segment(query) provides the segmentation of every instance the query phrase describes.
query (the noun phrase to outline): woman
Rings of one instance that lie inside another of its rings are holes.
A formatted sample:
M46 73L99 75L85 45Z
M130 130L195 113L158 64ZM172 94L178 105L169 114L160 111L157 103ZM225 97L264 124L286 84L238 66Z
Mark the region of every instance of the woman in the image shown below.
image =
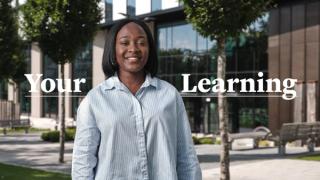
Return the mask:
M157 68L157 57L153 39L150 31L143 21L132 19L125 19L114 25L111 29L105 45L102 67L104 72L108 79L90 91L79 107L77 115L77 129L74 146L72 168L72 179L77 180L83 179L110 180L201 180L201 172L193 144L189 125L184 105L181 97L175 88L170 84L155 77Z

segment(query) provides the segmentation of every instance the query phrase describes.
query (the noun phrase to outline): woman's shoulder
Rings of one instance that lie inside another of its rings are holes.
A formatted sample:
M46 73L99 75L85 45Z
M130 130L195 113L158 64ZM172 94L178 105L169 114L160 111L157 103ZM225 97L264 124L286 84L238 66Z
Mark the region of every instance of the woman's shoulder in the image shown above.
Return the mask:
M159 78L155 77L156 78L158 82L158 86L162 89L173 91L178 91L173 85L166 81Z
M158 80L158 86L160 91L165 92L167 96L170 95L175 98L177 98L177 96L180 97L180 93L179 92L176 88L175 86L174 86L170 83L166 81L159 78L157 78Z
M106 87L105 85L106 81L105 83L106 80L102 82L97 85L90 90L89 91L84 98L89 100L90 102L90 100L95 98L101 96Z

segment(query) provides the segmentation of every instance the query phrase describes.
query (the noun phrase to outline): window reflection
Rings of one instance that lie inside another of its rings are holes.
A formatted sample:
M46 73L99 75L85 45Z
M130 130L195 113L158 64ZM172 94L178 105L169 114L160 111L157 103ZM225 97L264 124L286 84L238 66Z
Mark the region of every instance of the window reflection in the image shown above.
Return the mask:
M161 8L162 0L151 0L151 10L154 11L161 10Z
M112 21L113 17L112 18L113 8L113 0L105 0L105 7L106 5L105 12L106 10L105 14L106 18L106 22Z
M73 65L73 71L72 78L75 79L79 79L83 78L86 79L86 83L81 84L80 88L81 92L79 93L73 93L72 102L72 115L75 117L76 112L79 105L84 96L89 92L92 87L92 43L88 43L88 44L77 56L75 60L72 65Z
M43 99L42 97L43 105L42 107L43 111L43 117L56 118L57 118L58 114L58 95L57 86L52 92L48 93L43 92ZM58 65L51 60L47 55L44 55L43 60L43 79L49 78L52 79L57 79L58 77ZM49 89L50 89L50 84L48 81L46 84L46 88Z
M32 94L29 92L30 88L30 83L25 79L24 81L20 82L19 87L19 94L20 108L22 113L30 113L31 111L31 99L29 96ZM25 72L29 74L30 72L31 74L31 46L29 43L25 48L25 56L26 66L26 70Z
M127 3L127 14L131 17L136 15L136 0L128 0Z
M217 58L216 60L217 46L216 41L205 38L195 31L190 24L175 23L174 24L159 26L157 32L157 36L159 51L159 77L174 85L181 92L183 85L181 73L190 74L189 89L198 84L200 79L205 78L213 79L217 78ZM225 52L227 57L226 78L249 78L258 79L257 75L260 70L265 73L264 78L268 78L267 71L267 39L266 26L264 25L256 29L252 29L242 34L237 38L228 38L226 44ZM229 106L229 117L232 130L234 132L238 131L240 127L254 127L258 125L267 125L267 98L228 98ZM217 105L217 101L215 97L210 98L198 96L199 97L183 97L187 109L191 126L193 132L214 132L218 131ZM198 94L203 96L205 94Z

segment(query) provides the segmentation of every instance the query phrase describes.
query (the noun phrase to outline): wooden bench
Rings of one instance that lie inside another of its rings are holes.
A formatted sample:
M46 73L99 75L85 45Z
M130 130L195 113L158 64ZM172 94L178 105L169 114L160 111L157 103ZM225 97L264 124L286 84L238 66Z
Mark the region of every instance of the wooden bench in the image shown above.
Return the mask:
M19 127L24 128L27 134L30 127L30 120L28 119L20 119L20 105L18 104L13 103L12 101L8 101L0 100L0 127L4 128L3 130L3 134L7 134L7 128L15 128Z
M278 135L271 138L269 139L278 143L278 150L279 154L284 155L286 152L286 145L288 142L292 142L297 140L301 140L302 141L302 145L306 144L309 151L309 152L313 152L314 150L315 143L320 140L320 122L315 122L311 123L287 123L283 124Z
M28 119L16 119L12 120L0 120L0 127L4 128L3 129L3 134L6 135L7 133L7 128L23 128L25 129L25 133L28 133L30 126L30 120Z

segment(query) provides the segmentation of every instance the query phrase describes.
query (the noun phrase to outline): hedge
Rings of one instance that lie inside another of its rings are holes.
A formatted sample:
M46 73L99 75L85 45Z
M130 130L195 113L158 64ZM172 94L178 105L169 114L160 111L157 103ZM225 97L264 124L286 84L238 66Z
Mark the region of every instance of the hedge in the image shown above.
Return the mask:
M43 141L54 142L59 142L59 140L60 132L58 131L50 131L48 132L42 133L41 138ZM66 128L65 141L73 141L75 136L75 129L73 128L68 128L67 130Z

